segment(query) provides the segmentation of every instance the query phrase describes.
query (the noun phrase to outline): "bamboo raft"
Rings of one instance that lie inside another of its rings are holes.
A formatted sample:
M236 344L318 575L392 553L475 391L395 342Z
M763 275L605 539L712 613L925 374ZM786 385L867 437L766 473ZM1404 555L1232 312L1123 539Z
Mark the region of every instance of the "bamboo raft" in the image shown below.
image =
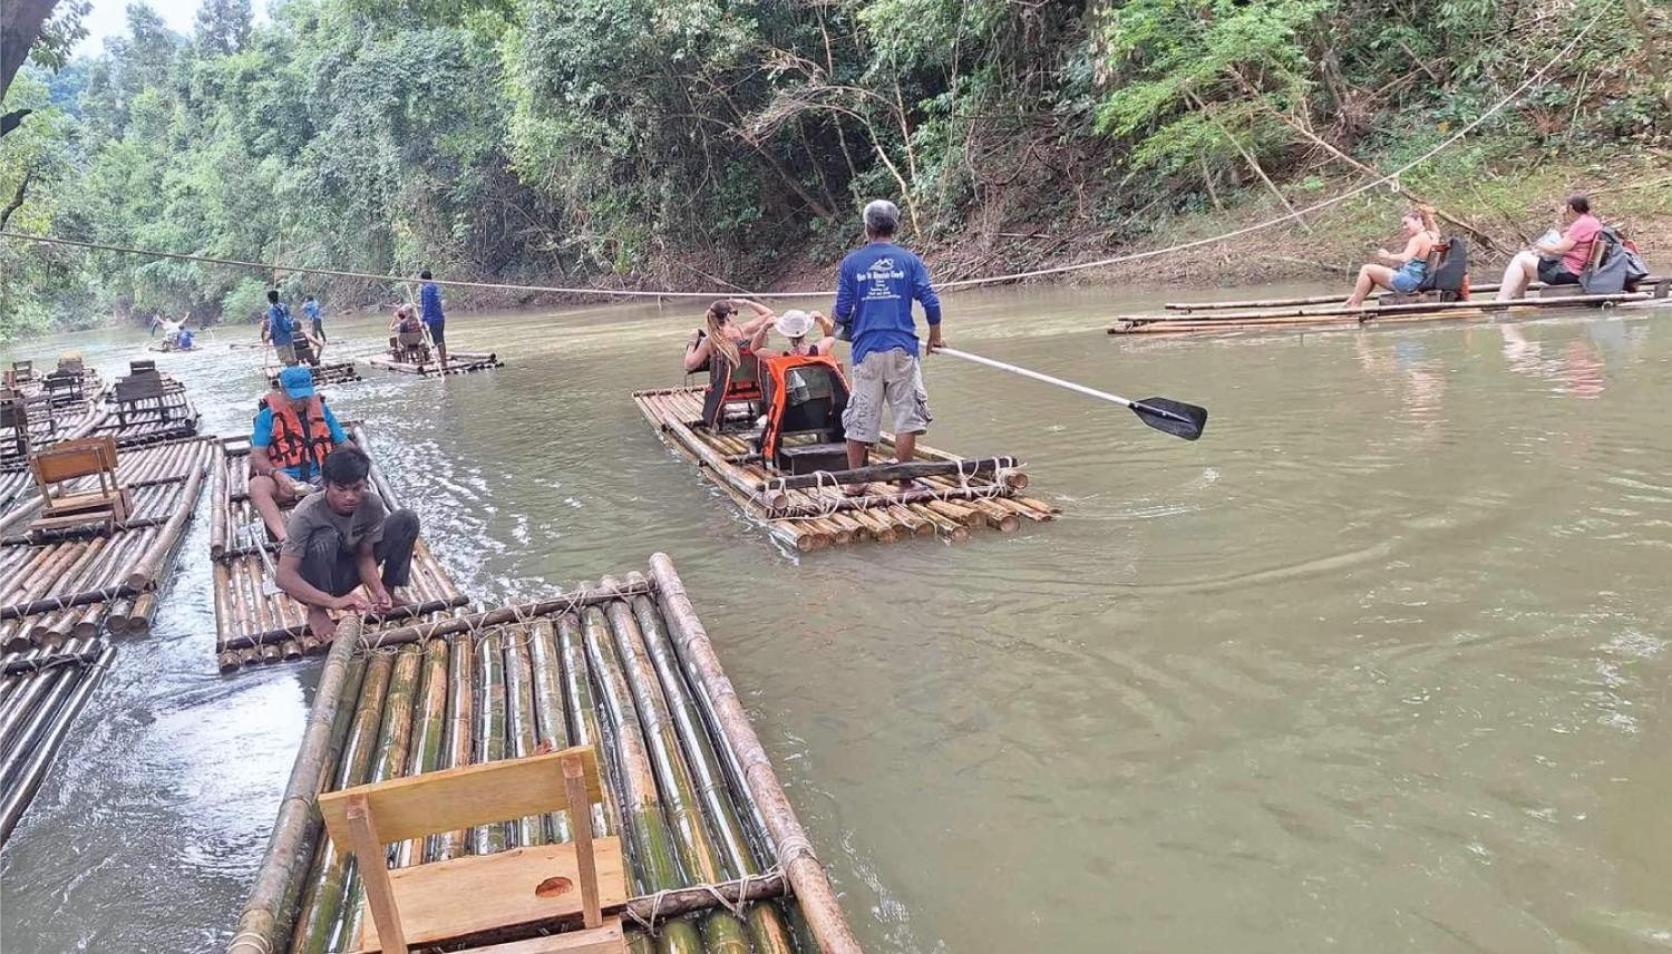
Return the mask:
M103 626L114 633L146 633L157 604L157 588L174 557L201 492L212 449L209 439L188 439L123 452L118 461L117 480L133 495L134 507L128 518L106 533L102 524L44 534L22 532L42 501L30 496L0 518L0 652L58 647L73 638L93 636ZM68 486L67 493L90 487L90 481Z
M83 429L72 431L66 437L109 434L114 437L119 447L130 447L191 437L197 434L200 416L181 382L165 374L155 373L149 362L133 362L131 374L118 379L107 393L95 419ZM154 387L138 391L138 396L128 397L127 386L141 376L152 373L160 380Z
M364 379L353 361L332 362L308 366L315 386L320 386L356 382ZM269 366L266 370L268 385L276 389L278 385L277 375L281 369Z
M115 650L89 637L72 641L54 651L34 650L0 656L0 747L0 846L6 842L32 799L76 717L110 665Z
M21 533L42 505L38 492L23 498L0 516L0 844L6 840L24 812L81 709L109 667L115 650L106 639L109 634L142 635L149 631L161 583L171 567L200 494L212 448L209 439L189 439L121 452L117 461L116 480L132 494L134 505L126 521L112 525L99 523L36 534ZM90 490L92 481L83 479L58 486L60 494Z
M449 351L447 368L443 369L438 362L411 362L399 360L389 354L376 354L367 359L369 364L386 370L423 376L455 375L504 367L504 362L491 352L457 352Z
M1550 289L1535 284L1536 296L1504 302L1484 298L1453 302L1396 300L1390 296L1377 296L1368 300L1360 311L1345 309L1340 296L1217 303L1168 303L1164 313L1120 315L1108 330L1109 334L1193 334L1248 330L1286 330L1443 320L1474 319L1503 314L1525 314L1550 309L1583 307L1608 307L1654 300L1654 293L1645 292L1592 295L1566 293L1574 285ZM1483 294L1496 286L1486 286L1476 291Z
M918 483L911 489L849 498L842 491L843 475L860 475L857 481L881 482L901 470L886 463L895 453L891 435L872 449L871 466L859 471L783 478L765 469L743 434L717 434L700 426L704 388L695 387L634 391L632 398L669 446L701 467L704 475L779 541L802 552L870 540L886 543L909 537L935 535L954 541L966 540L973 528L989 527L1005 533L1015 532L1025 523L1051 521L1061 511L1048 503L1019 494L1029 485L1021 463L1010 457L965 459L918 443L913 461L901 476L912 476Z
M842 954L859 951L830 884L669 559L657 553L648 570L554 598L370 634L348 620L325 661L301 746L256 882L238 922L227 954L307 953L357 950L369 918L355 859L323 835L316 800L320 792L577 746L594 747L603 775L603 800L581 821L597 837L620 836L630 895L622 910L628 950L780 954L811 948ZM577 820L560 811L393 844L388 855L395 869L572 841ZM564 950L559 922L545 917L474 940L504 954ZM524 892L526 885L460 884L460 894Z
M249 445L247 436L217 441L211 504L210 554L213 562L213 585L217 630L216 655L220 671L229 672L251 665L291 660L324 652L328 647L308 631L304 606L276 589L268 565L276 567L279 555L249 497ZM413 558L410 594L416 605L401 609L366 629L367 636L469 603L435 557L421 536ZM370 479L375 490L392 510L399 502L375 461ZM349 425L350 437L364 449L369 445L360 426Z
M0 471L21 471L26 467L29 453L61 440L87 433L104 417L108 388L95 371L88 369L82 373L77 386L68 394L53 394L44 389L43 378L36 378L19 386L10 398L0 397L0 401L13 401L20 403L25 419L24 433L19 433L13 414L6 414L0 428ZM4 506L4 496L0 493L0 506Z

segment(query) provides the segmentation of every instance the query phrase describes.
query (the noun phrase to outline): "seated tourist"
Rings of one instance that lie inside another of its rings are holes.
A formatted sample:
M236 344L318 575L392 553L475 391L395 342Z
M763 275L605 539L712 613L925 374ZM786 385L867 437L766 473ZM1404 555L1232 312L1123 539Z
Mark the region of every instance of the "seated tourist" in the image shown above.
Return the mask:
M737 366L741 349L745 347L758 330L767 325L775 316L772 310L761 304L745 299L728 299L714 302L705 313L705 327L696 331L688 343L683 364L687 373L709 370L711 356L718 353L732 366ZM734 321L739 305L748 305L755 313L755 317L744 323Z
M369 485L370 460L359 448L349 445L332 450L322 463L322 490L303 499L290 514L276 575L279 588L306 607L309 626L314 636L325 641L336 635L331 610L384 613L410 602L395 591L409 584L412 559L419 532L419 518L409 509L390 511Z
M281 509L312 492L319 484L323 462L334 448L347 443L348 438L333 414L316 393L311 372L306 367L294 366L283 369L278 376L279 387L263 398L263 405L255 417L251 438L249 496L274 539L282 543L288 535Z
M755 331L749 348L758 355L774 354L804 356L811 355L829 355L833 350L836 343L834 322L818 311L810 313L800 310L789 310L780 315L773 324L763 324ZM775 330L786 339L786 348L778 353L764 350L769 330ZM808 341L809 333L816 324L822 336L812 341Z
M1535 243L1532 249L1521 252L1512 259L1503 276L1496 300L1505 301L1523 298L1530 283L1536 279L1547 285L1573 285L1579 283L1579 276L1589 264L1595 242L1602 226L1599 220L1591 214L1587 195L1577 194L1566 199L1562 211L1564 227L1557 237Z
M1428 274L1428 257L1442 242L1433 209L1427 206L1419 206L1404 215L1401 221L1402 231L1407 237L1406 246L1396 253L1378 249L1377 256L1382 264L1366 264L1360 270L1354 290L1344 305L1349 310L1359 310L1368 296L1378 286L1400 294L1415 294Z

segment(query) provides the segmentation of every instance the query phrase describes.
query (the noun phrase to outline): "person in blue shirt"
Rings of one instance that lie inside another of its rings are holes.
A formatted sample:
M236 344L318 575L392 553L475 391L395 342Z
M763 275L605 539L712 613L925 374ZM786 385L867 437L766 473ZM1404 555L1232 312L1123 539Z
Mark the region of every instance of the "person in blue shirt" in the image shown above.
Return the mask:
M429 333L438 354L440 365L444 371L447 366L447 352L444 334L445 319L442 308L442 300L439 287L432 281L432 273L426 269L421 272L422 285L420 295L421 317Z
M849 468L865 466L870 447L879 441L885 404L891 411L898 461L907 462L914 457L916 436L924 432L932 419L920 367L919 346L913 315L913 301L921 302L929 328L928 351L942 347L940 302L925 266L916 255L892 242L900 221L899 207L883 199L868 203L863 214L867 244L844 258L838 278L834 318L852 344L851 394L843 416ZM850 495L861 495L869 489L862 485L848 489Z
M266 315L268 337L280 362L287 367L297 365L294 344L297 329L288 307L279 301L279 292L275 289L269 289L266 296L269 303Z
M309 320L313 336L323 345L327 340L323 327L322 312L321 308L314 295L308 295L302 306L303 315Z
M317 488L323 462L332 449L347 443L348 437L327 404L316 394L311 369L291 365L278 374L278 387L267 395L255 417L251 436L249 497L276 541L286 540L286 526L281 510Z

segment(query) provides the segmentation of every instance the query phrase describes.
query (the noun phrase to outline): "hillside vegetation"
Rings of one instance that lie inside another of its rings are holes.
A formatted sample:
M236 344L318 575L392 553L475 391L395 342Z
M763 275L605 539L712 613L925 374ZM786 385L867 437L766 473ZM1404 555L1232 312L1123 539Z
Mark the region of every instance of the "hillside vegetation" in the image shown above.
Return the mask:
M1093 2L994 0L280 0L267 23L254 23L249 0L206 0L192 37L176 35L144 4L129 7L127 33L95 57L25 68L4 105L36 111L0 142L0 210L6 229L286 265L550 284L716 287L710 275L751 287L836 256L854 240L856 207L869 196L895 197L907 214L908 240L930 252L941 275L968 275L1097 256L1170 239L1174 232L1306 204L1366 174L1343 157L1390 169L1429 148L1531 76L1597 17L1588 37L1528 95L1404 185L1435 190L1472 224L1507 241L1555 196L1526 194L1527 183L1546 189L1664 174L1672 128L1672 20L1665 7L1633 0L1100 0ZM270 276L187 263L0 241L0 337L155 311L248 321ZM392 290L371 282L307 282L335 308L386 301Z

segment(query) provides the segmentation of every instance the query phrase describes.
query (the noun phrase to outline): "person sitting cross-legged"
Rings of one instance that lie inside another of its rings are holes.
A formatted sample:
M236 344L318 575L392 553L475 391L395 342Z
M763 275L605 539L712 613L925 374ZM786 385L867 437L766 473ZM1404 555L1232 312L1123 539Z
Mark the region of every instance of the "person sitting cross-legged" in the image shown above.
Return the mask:
M309 626L314 636L324 642L336 635L331 610L384 613L410 603L396 591L409 584L412 560L419 533L419 518L409 509L390 510L369 486L370 460L361 449L347 444L332 451L324 460L322 491L308 496L291 512L277 570L277 586L306 607Z
M287 535L282 509L316 489L323 461L333 448L346 444L349 439L330 409L316 393L310 369L294 366L283 369L278 376L279 387L268 394L255 418L251 437L249 497L275 541L283 543Z

